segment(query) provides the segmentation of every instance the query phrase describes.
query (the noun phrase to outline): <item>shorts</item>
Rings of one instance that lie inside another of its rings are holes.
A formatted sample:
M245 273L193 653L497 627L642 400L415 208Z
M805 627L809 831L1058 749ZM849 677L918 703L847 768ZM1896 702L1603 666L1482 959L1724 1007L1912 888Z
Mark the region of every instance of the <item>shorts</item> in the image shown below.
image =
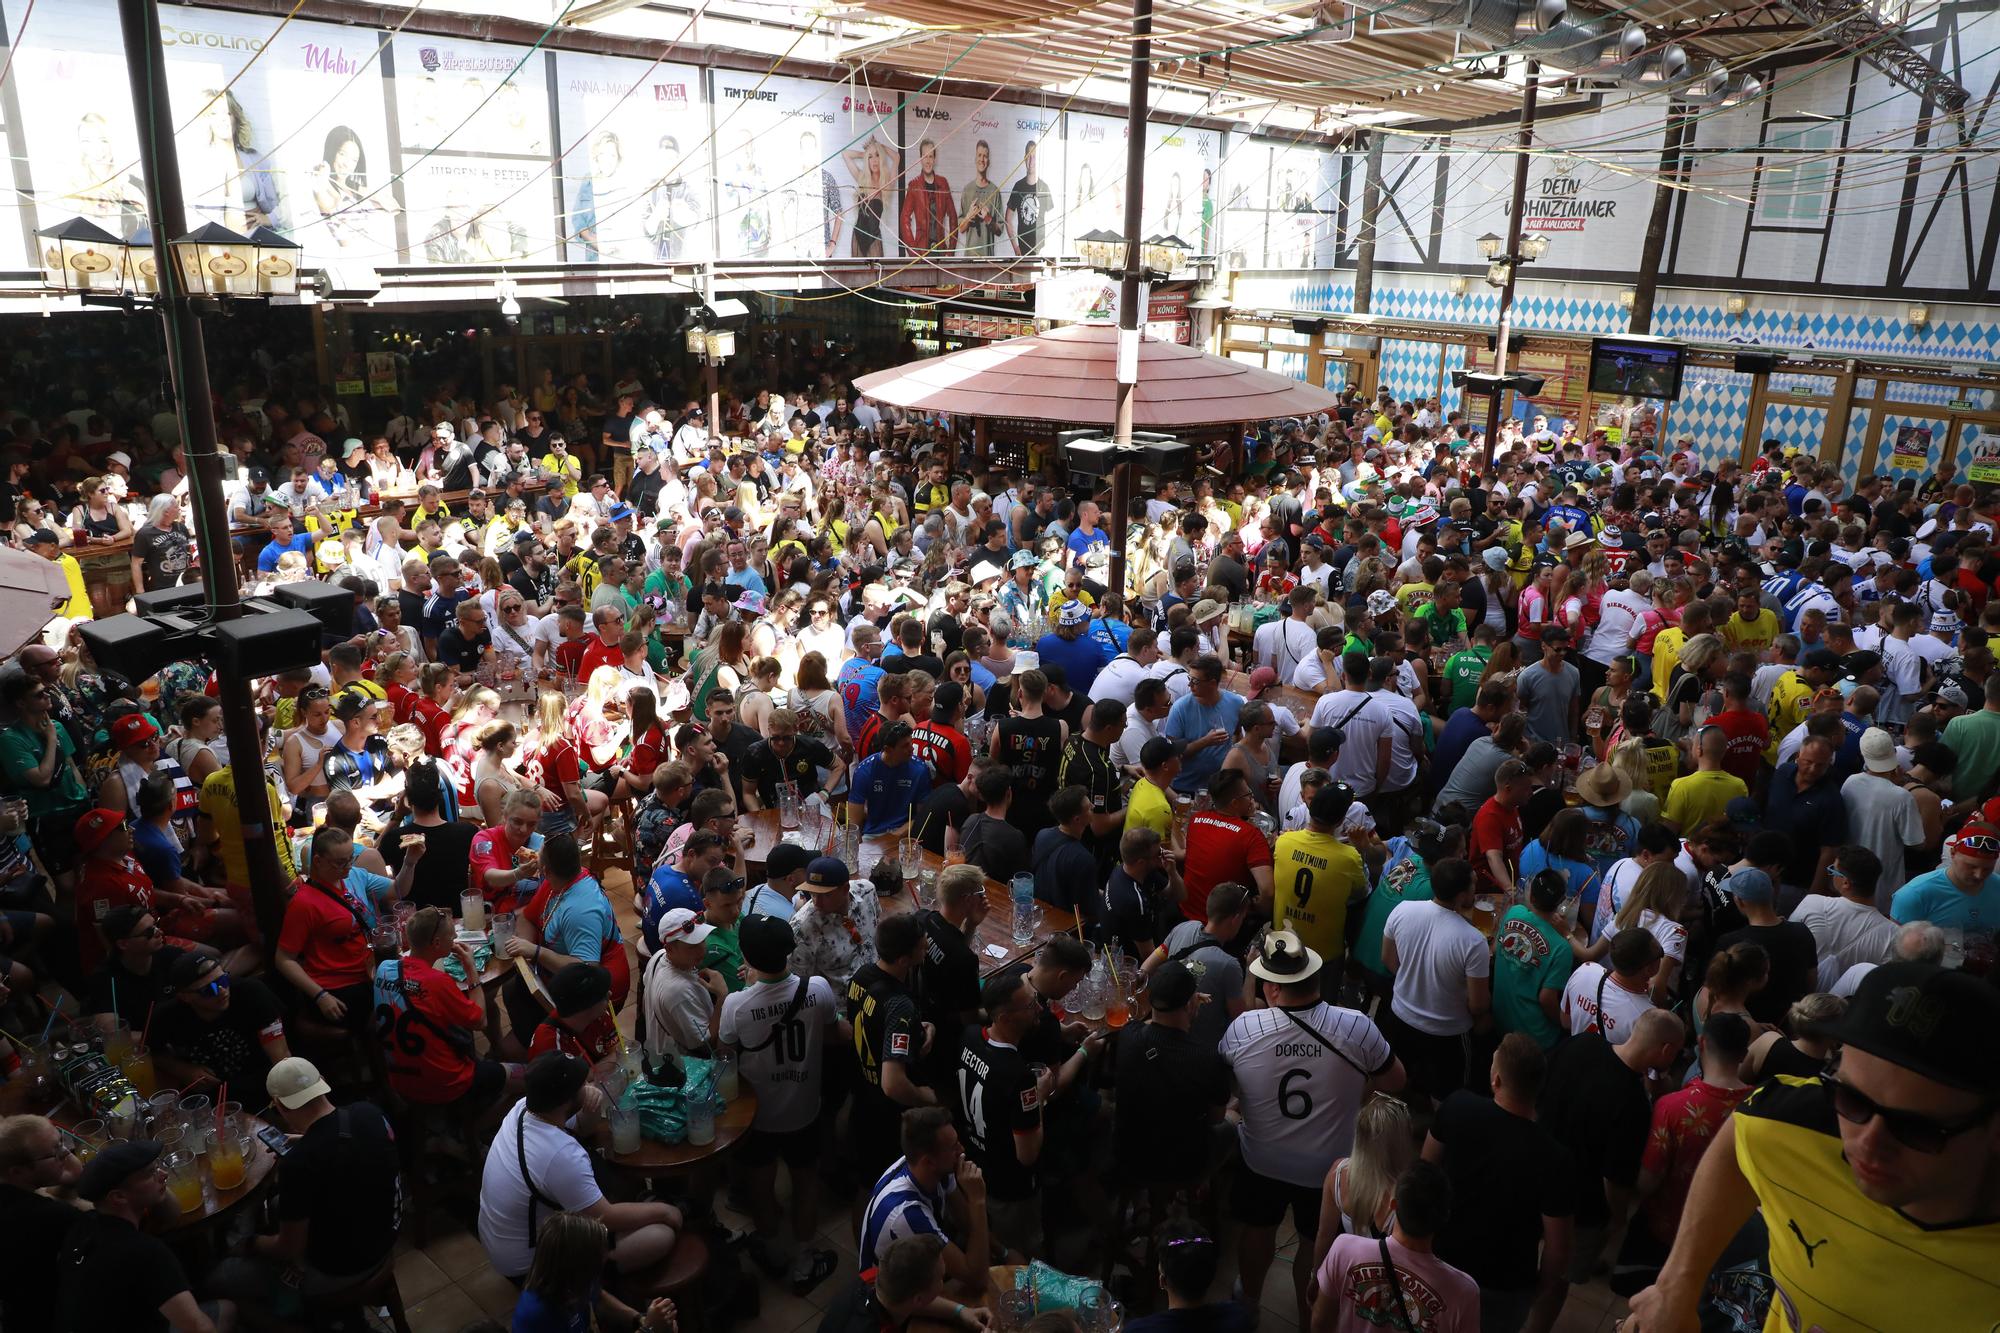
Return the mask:
M461 1099L469 1109L480 1110L490 1105L504 1090L508 1076L507 1066L499 1061L488 1059L475 1059L473 1080Z
M769 1166L781 1161L795 1172L813 1168L822 1154L823 1134L820 1125L815 1122L796 1130L786 1131L761 1130L753 1126L745 1136L739 1151L742 1160L751 1167Z
M999 1200L988 1197L987 1208L992 1235L1007 1249L1031 1258L1041 1255L1044 1251L1042 1196L1039 1192L1022 1200Z
M1438 1101L1465 1085L1469 1059L1469 1033L1439 1035L1423 1032L1406 1023L1389 1007L1381 1013L1381 1024L1393 1050L1404 1066L1412 1086Z
M1322 1198L1322 1184L1300 1185L1279 1181L1257 1173L1245 1164L1239 1171L1231 1191L1230 1212L1233 1218L1248 1227L1276 1227L1289 1209L1303 1249L1317 1236Z
M573 813L565 806L555 810L544 810L537 829L545 840L564 834L573 834L577 827Z

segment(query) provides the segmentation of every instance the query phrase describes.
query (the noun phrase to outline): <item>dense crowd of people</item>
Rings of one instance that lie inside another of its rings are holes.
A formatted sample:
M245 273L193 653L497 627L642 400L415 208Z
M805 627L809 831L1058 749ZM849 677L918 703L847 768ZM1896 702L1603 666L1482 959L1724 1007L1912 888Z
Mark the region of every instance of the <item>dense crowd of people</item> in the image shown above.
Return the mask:
M317 578L352 593L352 625L328 632L320 663L258 679L259 754L231 758L209 665L181 660L140 681L92 657L76 625L96 613L82 563L126 556L135 592L198 576L173 422L100 403L9 425L0 490L11 542L62 567L72 595L1 677L0 990L8 1031L135 1035L289 1132L270 1230L201 1273L143 1226L167 1190L158 1139L86 1144L38 1113L0 1120L0 1248L35 1281L0 1284L7 1328L296 1327L310 1303L360 1292L388 1261L405 1212L399 1178L469 1160L486 1257L523 1291L513 1328L672 1327L682 1313L639 1281L706 1236L716 1304L733 1253L804 1294L837 1271L822 1204L848 1205L861 1275L828 1306L830 1331L1009 1322L988 1278L997 1261L1106 1275L1145 1333L1237 1333L1273 1310L1302 1330L1551 1330L1576 1285L1609 1279L1635 1329L1981 1326L2000 1305L2000 671L1993 496L1969 485L1862 480L1779 446L1710 468L1644 408L1597 428L1526 415L1488 445L1460 411L1350 392L1321 418L1268 422L1140 488L1114 583L1107 498L1067 480L1057 451L979 458L961 424L868 402L831 366L795 390L724 395L716 423L643 370L473 399L449 383L363 436L323 397L225 404L234 554L253 588ZM636 1068L669 1085L726 1056L758 1101L741 1150L667 1194L635 1194L591 1153ZM234 785L262 768L287 887L280 914L260 922ZM977 931L1029 882L1048 928L1022 962L993 967ZM1076 1008L1108 971L1138 1012L1119 1027ZM904 877L898 837L944 858L936 883ZM806 833L748 855L763 813ZM1291 1223L1290 1300L1264 1297Z

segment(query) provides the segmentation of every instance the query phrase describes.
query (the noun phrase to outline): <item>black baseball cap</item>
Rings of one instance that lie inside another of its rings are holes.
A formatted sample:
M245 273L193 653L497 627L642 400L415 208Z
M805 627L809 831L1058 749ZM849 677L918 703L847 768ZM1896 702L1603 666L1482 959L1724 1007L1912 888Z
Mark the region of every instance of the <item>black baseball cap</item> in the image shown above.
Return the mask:
M1880 965L1865 975L1841 1018L1815 1027L1812 1034L1864 1051L1938 1083L1983 1095L2000 1094L2000 991L1967 974L1931 963L1900 961Z
M1179 741L1163 736L1157 736L1148 740L1141 749L1140 760L1142 769L1153 769L1182 754L1184 748Z
M547 1111L565 1106L575 1099L588 1079L590 1068L589 1063L564 1051L550 1051L528 1063L524 1078L525 1103L530 1111Z
M767 880L779 879L806 868L813 860L813 853L808 849L792 843L779 842L772 850L766 859L765 866Z
M73 1190L79 1198L94 1204L101 1202L112 1190L122 1187L135 1175L152 1166L164 1150L165 1145L156 1140L116 1140L101 1148L85 1166Z
M1147 994L1153 1011L1160 1013L1179 1012L1190 1003L1197 989L1197 980L1185 963L1171 959L1154 971L1147 986Z
M1825 647L1811 649L1800 661L1801 668L1821 670L1837 670L1841 664L1840 656Z
M788 921L780 917L757 914L743 918L738 933L738 941L744 959L752 967L763 972L778 972L784 969L796 945L795 932Z

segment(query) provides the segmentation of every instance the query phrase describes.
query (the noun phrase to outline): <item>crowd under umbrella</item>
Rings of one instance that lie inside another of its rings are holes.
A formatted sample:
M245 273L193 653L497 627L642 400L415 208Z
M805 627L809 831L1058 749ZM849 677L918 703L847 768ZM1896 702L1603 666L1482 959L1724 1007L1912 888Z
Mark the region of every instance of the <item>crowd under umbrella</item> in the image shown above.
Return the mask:
M875 400L908 409L976 418L1000 417L1048 422L1063 428L1113 427L1117 412L1117 328L1079 323L926 359L857 378L856 391ZM1197 428L1332 412L1339 399L1334 393L1271 371L1141 333L1132 426L1137 430L1172 434ZM1109 529L1115 587L1123 564L1130 468L1121 466L1115 473Z

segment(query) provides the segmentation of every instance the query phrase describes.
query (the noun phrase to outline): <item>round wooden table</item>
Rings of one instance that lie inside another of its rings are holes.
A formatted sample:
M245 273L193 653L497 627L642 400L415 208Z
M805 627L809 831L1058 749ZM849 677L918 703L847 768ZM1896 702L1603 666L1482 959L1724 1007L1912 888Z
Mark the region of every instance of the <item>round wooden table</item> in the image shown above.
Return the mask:
M598 1152L605 1164L646 1178L687 1172L709 1162L718 1160L742 1139L754 1118L757 1102L753 1092L742 1088L716 1118L714 1139L709 1143L697 1146L688 1143L668 1144L643 1136L638 1150L627 1155L610 1152L610 1125L601 1125L595 1137Z

